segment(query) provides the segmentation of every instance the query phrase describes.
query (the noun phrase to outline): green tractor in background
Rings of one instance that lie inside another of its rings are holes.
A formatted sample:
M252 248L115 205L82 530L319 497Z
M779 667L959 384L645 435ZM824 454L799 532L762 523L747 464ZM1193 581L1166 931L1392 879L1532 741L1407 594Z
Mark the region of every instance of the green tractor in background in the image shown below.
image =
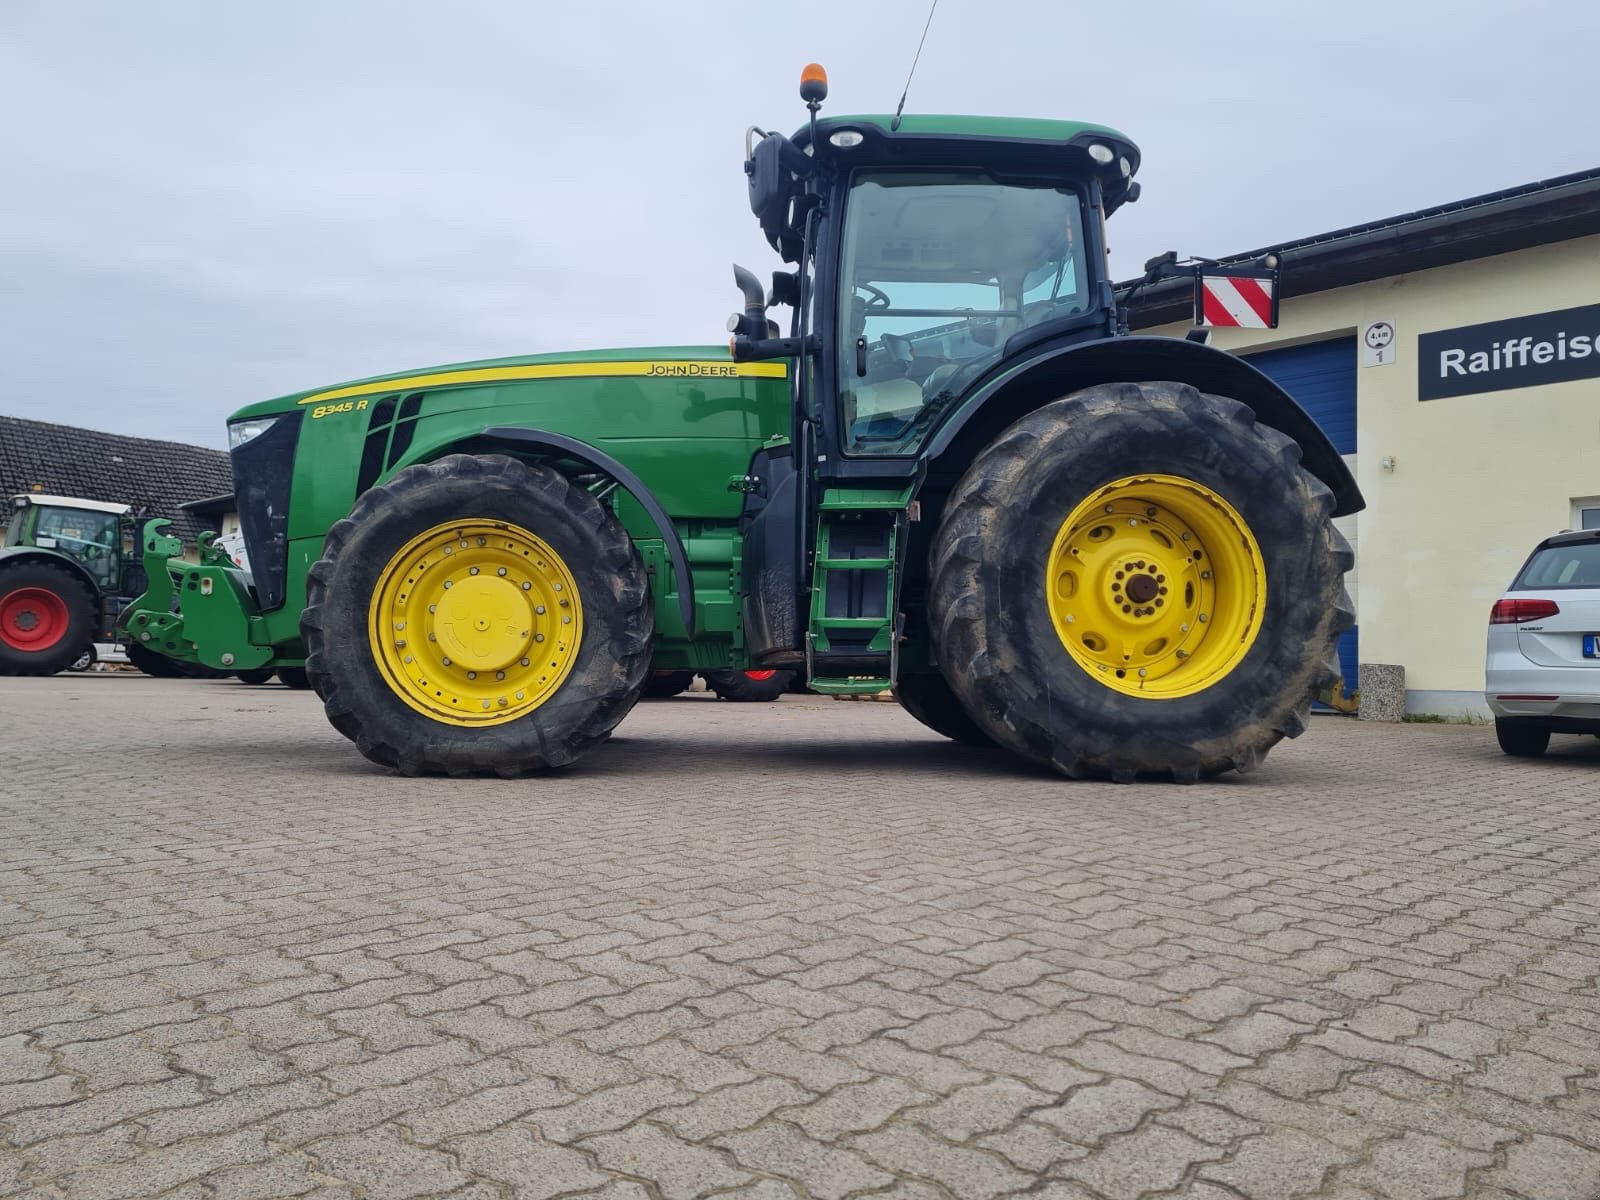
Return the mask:
M46 675L87 666L96 658L95 644L113 641L112 625L130 598L146 588L143 566L136 555L137 529L128 505L33 493L10 497L4 542L0 549L0 675Z
M811 120L794 138L750 130L745 167L753 212L786 264L768 288L736 266L743 301L728 348L639 349L501 359L389 375L248 406L228 426L250 573L211 553L168 574L174 544L154 523L145 534L152 589L127 614L133 639L164 654L229 670L303 665L331 720L368 758L410 774L520 773L569 763L607 739L655 671L800 671L816 693L893 692L916 719L960 742L999 747L1072 777L1197 779L1254 765L1279 739L1304 731L1313 695L1336 676L1335 641L1354 619L1342 579L1354 557L1329 520L1364 506L1353 479L1325 436L1287 394L1245 362L1190 340L1131 336L1108 270L1104 218L1137 196L1138 149L1113 129L1064 121L932 116L818 118L826 80L809 68L801 87ZM767 315L772 304L790 308L786 334ZM1183 273L1168 257L1150 275Z

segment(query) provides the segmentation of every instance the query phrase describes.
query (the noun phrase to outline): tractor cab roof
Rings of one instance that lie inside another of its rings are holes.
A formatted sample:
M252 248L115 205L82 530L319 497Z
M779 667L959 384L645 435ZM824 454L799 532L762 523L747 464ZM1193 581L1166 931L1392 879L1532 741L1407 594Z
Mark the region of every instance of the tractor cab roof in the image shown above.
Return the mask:
M897 127L892 115L830 116L817 121L818 145L812 152L839 166L966 165L1021 172L1060 172L1099 176L1108 213L1123 203L1140 163L1140 151L1128 136L1106 126L1063 120L960 115L912 114L901 116ZM810 146L810 128L802 128L791 140L804 150Z
M11 498L11 508L20 509L32 505L73 508L124 515L132 512L131 506L127 505L80 498L67 497L38 493L26 493L16 495Z

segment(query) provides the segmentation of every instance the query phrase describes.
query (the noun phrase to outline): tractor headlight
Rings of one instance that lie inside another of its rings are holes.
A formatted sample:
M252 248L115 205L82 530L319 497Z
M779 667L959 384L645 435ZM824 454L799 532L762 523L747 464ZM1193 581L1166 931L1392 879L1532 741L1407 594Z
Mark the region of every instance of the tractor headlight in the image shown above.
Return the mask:
M278 421L279 417L266 417L236 422L228 424L228 443L230 451L239 448L267 431Z
M1101 165L1108 165L1114 161L1116 156L1113 150L1105 144L1096 142L1087 145L1087 152L1093 161Z

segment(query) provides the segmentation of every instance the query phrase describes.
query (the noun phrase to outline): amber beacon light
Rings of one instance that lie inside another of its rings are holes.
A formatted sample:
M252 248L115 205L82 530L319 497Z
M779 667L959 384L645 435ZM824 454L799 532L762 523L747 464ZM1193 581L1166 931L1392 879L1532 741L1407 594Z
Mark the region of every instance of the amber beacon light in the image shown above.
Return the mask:
M828 83L826 71L820 64L810 63L802 69L800 84L800 98L807 103L819 103L826 98L828 91Z

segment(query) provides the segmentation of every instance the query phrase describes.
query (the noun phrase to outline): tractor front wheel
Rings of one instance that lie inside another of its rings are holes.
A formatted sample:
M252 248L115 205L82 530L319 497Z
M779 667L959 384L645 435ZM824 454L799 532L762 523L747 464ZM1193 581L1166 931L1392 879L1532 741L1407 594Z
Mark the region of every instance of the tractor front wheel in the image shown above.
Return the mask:
M776 700L788 691L795 672L783 670L716 670L703 673L708 687L719 699L742 702L768 702Z
M28 561L0 569L0 675L50 675L71 667L93 643L96 603L86 586L66 570L44 562Z
M644 698L658 699L676 696L686 691L692 685L695 675L694 671L658 671L648 677L643 688L642 694Z
M494 773L505 777L568 764L606 739L638 699L649 665L654 619L645 568L625 529L599 500L550 467L528 465L507 457L456 455L407 469L360 497L349 517L334 525L308 578L308 603L301 622L308 675L332 722L368 758L409 775Z
M1290 438L1257 422L1248 406L1171 382L1101 384L1047 405L1016 422L979 455L949 497L932 552L930 624L937 661L967 714L997 743L1066 775L1129 781L1143 774L1189 782L1231 769L1250 770L1279 739L1304 731L1314 693L1337 677L1336 642L1354 620L1343 578L1354 556L1331 522L1331 491L1300 466L1300 447Z
M287 687L296 690L310 690L312 686L305 667L283 666L276 669L277 678Z

